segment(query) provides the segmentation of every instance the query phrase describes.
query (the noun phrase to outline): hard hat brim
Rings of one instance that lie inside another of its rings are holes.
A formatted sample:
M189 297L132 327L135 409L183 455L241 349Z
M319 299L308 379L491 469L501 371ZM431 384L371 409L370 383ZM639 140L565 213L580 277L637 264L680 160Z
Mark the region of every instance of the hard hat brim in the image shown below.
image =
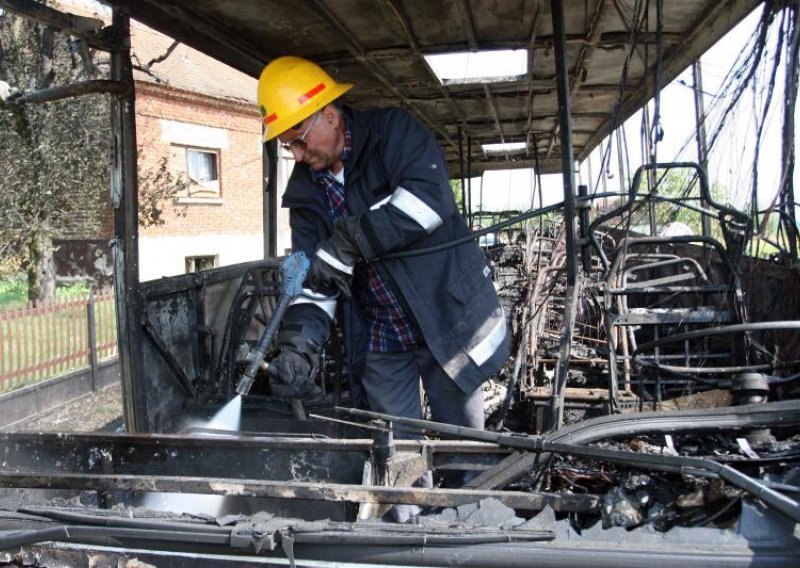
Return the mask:
M319 110L323 108L341 96L352 88L354 84L341 83L337 83L321 92L317 95L305 105L293 113L282 116L272 122L264 124L262 142L266 143L295 126Z

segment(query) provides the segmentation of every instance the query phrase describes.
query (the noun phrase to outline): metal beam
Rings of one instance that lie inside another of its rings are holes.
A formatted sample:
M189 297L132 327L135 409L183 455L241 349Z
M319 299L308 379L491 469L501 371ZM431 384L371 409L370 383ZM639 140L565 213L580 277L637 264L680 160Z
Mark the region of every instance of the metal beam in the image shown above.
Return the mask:
M111 44L95 35L106 25L100 19L85 17L59 11L34 0L5 0L2 4L2 8L24 17L38 22L56 30L83 38L90 46L108 51L111 49Z
M455 3L463 24L464 31L466 35L467 43L471 51L478 51L479 47L475 32L474 24L468 0L459 0Z
M366 57L365 52L359 41L335 15L327 4L321 0L306 0L311 6L314 12L321 15L321 20L342 38L345 47L355 60L367 70L391 92L395 94L429 129L434 131L453 148L457 150L458 144L446 131L435 124L419 109L409 101L407 95L400 90L393 79L387 75L383 67L377 64Z
M501 143L505 143L505 138L499 114L497 108L493 99L491 90L488 84L484 83L483 88L486 101L496 129L499 135Z
M529 49L535 51L553 50L553 36L537 36L535 25L531 31L531 39L485 40L480 43L480 50ZM391 60L411 59L417 56L412 49L404 47L388 47L386 48L365 49L363 53L365 57L376 62ZM597 48L609 51L626 49L628 37L628 32L606 32L600 34L596 43ZM422 55L428 55L464 51L464 43L434 44L420 45L419 50ZM344 65L352 62L350 55L343 53L336 53L314 59L320 63L334 65ZM665 32L663 36L663 45L679 45L685 40L684 34ZM638 37L640 45L654 45L656 41L656 34L652 32L640 32ZM587 40L584 34L572 34L567 36L567 45L574 45L585 44Z
M415 34L412 28L411 23L402 7L394 0L384 0L390 9L395 15L400 23L405 33L412 51L413 56L424 66L432 80L432 84L437 87L440 95L449 105L460 119L463 124L465 117L461 110L453 100L448 89L444 87L435 75L425 59ZM459 135L459 148L462 143Z
M571 347L578 302L578 252L576 244L575 224L575 212L574 160L572 146L569 76L566 54L564 6L561 0L551 0L552 19L555 39L554 52L557 75L559 111L558 115L561 143L562 180L564 190L564 214L566 269L567 285L558 359L555 371L553 392L547 426L548 430L556 430L563 422L563 404L571 353Z
M581 49L573 72L570 73L569 86L570 98L574 99L577 95L583 83L583 77L586 71L586 67L592 56L596 48L600 33L600 28L599 24L602 20L607 10L608 4L607 0L599 0L596 6L595 12L592 17L587 28L585 44ZM560 121L556 120L551 133L550 142L546 155L547 157L551 156L556 138L560 127ZM619 90L617 85L614 90Z
M237 31L220 29L220 22L210 22L200 18L197 14L191 13L191 2L176 8L176 4L162 5L156 0L114 0L114 4L139 21L185 44L253 77L257 78L265 65L269 61L269 57L264 57L255 46L246 42Z
M533 8L533 15L531 29L529 34L528 49L528 78L527 82L528 102L526 129L526 133L530 134L532 127L534 112L534 97L533 93L535 80L534 75L534 47L536 43L538 27L541 11L541 0L535 0Z
M599 24L605 16L609 4L609 0L598 0L595 11L589 23L586 35L586 42L579 52L574 72L572 75L570 89L571 97L574 99L583 84L588 65L597 47L600 35L601 28Z
M493 497L513 509L537 511L549 506L556 511L573 512L596 512L600 505L600 497L593 495L556 494L527 492L456 489L430 489L291 481L276 481L249 479L138 475L25 473L2 471L0 475L0 487L31 489L116 490L141 492L207 494L229 496L258 497L338 502L393 504L399 503L439 507L455 507Z
M118 9L113 9L112 26L115 37L119 38L111 55L111 76L113 80L128 86L123 93L112 96L111 103L112 132L115 138L114 148L115 152L111 178L111 201L114 213L114 238L112 247L115 275L114 279L120 366L124 419L128 431L136 431L145 424L146 408L146 395L143 374L143 303L139 289L137 152L134 85L130 54L130 32L128 16Z
M262 173L263 177L262 210L262 223L265 258L274 258L278 256L277 245L278 189L277 184L278 158L277 140L275 139L262 145Z

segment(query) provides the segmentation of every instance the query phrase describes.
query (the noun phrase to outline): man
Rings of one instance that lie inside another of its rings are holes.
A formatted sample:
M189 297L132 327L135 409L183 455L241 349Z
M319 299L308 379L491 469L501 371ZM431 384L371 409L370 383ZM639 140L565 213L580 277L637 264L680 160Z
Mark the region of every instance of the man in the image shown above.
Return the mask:
M287 312L277 339L281 351L269 370L273 390L302 396L315 391L312 374L337 312L343 323L352 394L357 405L365 400L372 410L413 418L421 418L419 383L421 376L434 420L474 428L484 428L482 382L501 367L509 352L506 323L481 250L472 240L456 246L446 245L471 233L455 204L443 155L432 134L401 108L355 111L333 103L353 86L337 83L319 66L298 57L280 57L265 67L259 80L258 99L264 126L264 142L277 137L282 147L293 154L296 163L283 198L283 206L289 208L293 251L303 251L312 259L305 296L297 298ZM443 244L435 251L413 252ZM410 255L393 257L399 251Z

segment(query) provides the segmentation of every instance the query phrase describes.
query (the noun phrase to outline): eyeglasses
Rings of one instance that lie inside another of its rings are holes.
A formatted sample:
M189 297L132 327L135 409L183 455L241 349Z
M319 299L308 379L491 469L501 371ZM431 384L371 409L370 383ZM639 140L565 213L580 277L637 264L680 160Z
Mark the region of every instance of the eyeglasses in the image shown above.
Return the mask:
M300 136L287 143L282 143L281 146L286 152L294 152L294 150L305 150L306 146L305 140L312 127L315 125L320 115L319 113L316 113L310 124Z

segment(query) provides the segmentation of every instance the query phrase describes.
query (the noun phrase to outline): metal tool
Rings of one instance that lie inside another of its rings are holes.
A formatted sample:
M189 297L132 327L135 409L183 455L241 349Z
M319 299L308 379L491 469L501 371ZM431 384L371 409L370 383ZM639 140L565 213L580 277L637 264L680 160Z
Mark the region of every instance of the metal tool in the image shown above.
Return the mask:
M302 285L307 275L310 263L308 258L303 251L293 253L284 260L281 265L281 293L274 312L257 343L250 351L248 355L249 363L236 388L236 393L243 396L247 395L252 387L257 371L261 368L274 337L289 305L293 298L302 293ZM297 408L297 404L293 402L293 409ZM295 410L296 415L300 414Z

